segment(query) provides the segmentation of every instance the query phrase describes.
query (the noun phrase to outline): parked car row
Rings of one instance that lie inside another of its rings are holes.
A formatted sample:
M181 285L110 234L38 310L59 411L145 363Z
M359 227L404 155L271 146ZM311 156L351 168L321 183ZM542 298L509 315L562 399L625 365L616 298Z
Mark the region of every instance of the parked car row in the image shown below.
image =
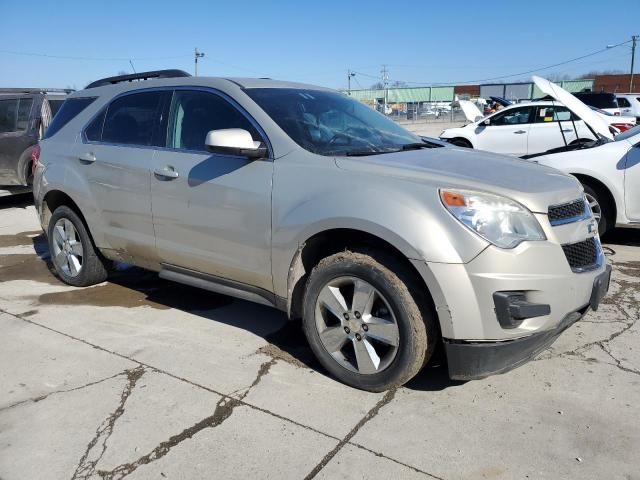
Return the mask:
M576 176L583 185L591 206L599 222L599 233L603 234L614 226L625 227L640 226L640 167L632 168L637 165L640 148L640 129L635 126L635 118L629 118L629 124L621 124L622 117L595 111L579 100L586 95L573 95L545 79L533 76L534 84L552 100L548 100L510 105L485 118L479 118L463 127L447 129L441 134L440 138L460 147L475 148L520 157L548 165ZM473 105L460 102L462 108L469 113L468 117L479 114L479 110L473 111ZM590 94L602 99L603 94ZM625 126L619 129L615 126Z
M60 107L70 90L50 89L0 89L0 189L8 187L29 186L32 181L32 149L42 137L52 118Z
M352 98L321 87L263 79L194 78L181 71L159 71L104 79L68 96L35 152L34 198L41 225L45 229L56 274L69 285L89 286L106 280L112 261L122 261L158 272L163 278L283 309L291 319L300 319L311 349L328 372L347 384L374 392L401 385L417 374L441 344L445 353L451 378L472 379L506 371L527 361L555 340L561 332L599 304L608 289L610 274L599 239L596 221L577 178L542 165L423 139ZM542 116L537 105L525 115L543 118L559 114L551 104Z

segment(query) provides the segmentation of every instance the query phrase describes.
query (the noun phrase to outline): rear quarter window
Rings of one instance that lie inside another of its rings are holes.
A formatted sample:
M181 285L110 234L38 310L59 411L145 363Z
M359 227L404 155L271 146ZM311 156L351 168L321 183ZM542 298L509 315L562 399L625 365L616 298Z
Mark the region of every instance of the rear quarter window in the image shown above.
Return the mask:
M92 103L95 101L96 97L80 97L78 98L70 98L64 101L64 102L55 115L52 121L46 131L44 137L44 139L50 138L60 130L69 122Z

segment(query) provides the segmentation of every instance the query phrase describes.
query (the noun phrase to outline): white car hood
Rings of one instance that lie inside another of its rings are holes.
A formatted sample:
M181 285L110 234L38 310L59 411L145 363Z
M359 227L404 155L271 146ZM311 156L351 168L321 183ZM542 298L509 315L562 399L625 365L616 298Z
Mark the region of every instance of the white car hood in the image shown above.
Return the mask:
M608 124L595 112L574 96L559 86L543 78L536 76L532 76L532 80L543 93L552 97L562 103L592 128L596 132L606 138L613 140L613 134L610 132Z
M479 109L473 102L466 100L459 100L458 102L465 115L466 119L472 123L477 121L479 117L484 117L483 113Z

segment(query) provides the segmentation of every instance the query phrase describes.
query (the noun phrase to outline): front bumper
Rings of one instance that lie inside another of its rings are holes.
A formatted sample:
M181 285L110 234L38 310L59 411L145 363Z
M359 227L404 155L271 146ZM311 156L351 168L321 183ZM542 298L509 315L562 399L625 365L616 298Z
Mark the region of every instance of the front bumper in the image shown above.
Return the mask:
M514 339L499 341L460 341L445 339L445 350L447 358L449 375L452 379L467 380L483 378L492 375L506 372L527 362L552 344L563 331L582 318L587 312L590 307L596 311L600 302L608 290L610 281L611 267L606 265L605 270L595 277L588 304L564 316L557 326L551 329Z

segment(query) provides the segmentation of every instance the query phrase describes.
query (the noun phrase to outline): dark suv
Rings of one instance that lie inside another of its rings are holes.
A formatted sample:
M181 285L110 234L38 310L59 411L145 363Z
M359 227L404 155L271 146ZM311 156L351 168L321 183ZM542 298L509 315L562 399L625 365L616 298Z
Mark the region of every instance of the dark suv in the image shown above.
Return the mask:
M0 189L13 186L27 186L31 184L31 157L32 149L42 137L51 120L63 102L66 96L72 90L46 89L28 89L12 88L10 89L0 89Z

